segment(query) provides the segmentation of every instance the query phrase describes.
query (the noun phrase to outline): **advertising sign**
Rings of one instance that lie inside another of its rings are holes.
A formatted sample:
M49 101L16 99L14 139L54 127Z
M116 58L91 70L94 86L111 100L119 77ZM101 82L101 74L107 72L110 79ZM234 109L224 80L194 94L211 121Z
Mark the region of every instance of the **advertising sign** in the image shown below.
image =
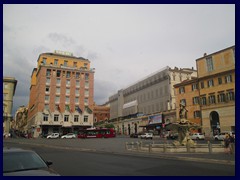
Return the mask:
M158 115L149 116L149 123L147 124L153 124L162 123L162 114Z

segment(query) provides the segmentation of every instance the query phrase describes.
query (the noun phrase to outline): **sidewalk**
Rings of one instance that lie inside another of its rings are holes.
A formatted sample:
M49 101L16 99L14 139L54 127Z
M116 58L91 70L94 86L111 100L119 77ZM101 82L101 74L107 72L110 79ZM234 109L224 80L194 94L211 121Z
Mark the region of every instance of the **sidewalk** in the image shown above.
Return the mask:
M86 152L105 153L109 153L121 155L142 156L142 157L157 158L173 159L180 160L200 162L213 163L227 164L231 165L235 165L235 154L225 154L223 149L223 153L211 153L213 154L205 153L172 153L150 152L152 153L146 152L140 152L133 150L125 150L125 142L128 140L123 137L116 139L117 138L101 139L51 139L53 140L48 139L44 139L40 138L38 139L10 138L3 140L3 145L6 146L10 143L14 143L30 145L43 146L53 148L64 149L68 149Z

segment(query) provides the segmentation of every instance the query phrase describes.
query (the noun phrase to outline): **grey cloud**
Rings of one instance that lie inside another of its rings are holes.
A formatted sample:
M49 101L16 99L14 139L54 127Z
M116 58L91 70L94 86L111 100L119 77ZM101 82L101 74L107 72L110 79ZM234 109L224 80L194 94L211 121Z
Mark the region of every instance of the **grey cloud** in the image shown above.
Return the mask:
M94 99L96 103L96 104L100 105L103 104L108 101L108 98L116 92L117 92L117 87L113 82L101 80L99 79L95 79L94 86Z
M57 33L50 33L49 35L48 33L48 38L55 43L59 43L65 47L67 47L76 43L75 42L71 37L68 37L65 35Z

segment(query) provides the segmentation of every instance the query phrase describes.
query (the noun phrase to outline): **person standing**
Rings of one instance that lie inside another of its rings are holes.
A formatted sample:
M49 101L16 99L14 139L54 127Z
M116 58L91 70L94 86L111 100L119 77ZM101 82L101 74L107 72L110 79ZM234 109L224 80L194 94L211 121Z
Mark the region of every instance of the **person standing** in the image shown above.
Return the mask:
M224 140L224 152L227 154L231 153L230 152L229 146L230 144L230 139L229 134L226 134Z
M229 144L230 142L229 146L230 152L232 155L234 152L234 147L235 143L234 145L235 141L233 136L235 135L231 134L230 133L229 140Z

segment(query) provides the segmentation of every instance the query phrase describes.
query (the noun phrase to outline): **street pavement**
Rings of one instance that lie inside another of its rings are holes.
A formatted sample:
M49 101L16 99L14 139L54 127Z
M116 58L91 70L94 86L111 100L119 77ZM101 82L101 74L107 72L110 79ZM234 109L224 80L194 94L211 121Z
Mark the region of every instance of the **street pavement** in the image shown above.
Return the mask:
M140 152L136 151L126 150L125 145L126 142L135 142L140 141L140 139L133 139L126 136L119 136L115 138L99 139L52 139L38 138L34 139L16 138L11 138L3 139L3 146L7 147L9 143L30 144L32 145L44 147L44 146L53 148L62 149L68 149L80 151L99 153L108 153L125 155L132 156L140 156L152 158L156 158L173 159L185 161L192 161L212 163L217 163L224 164L235 165L235 154L225 154L223 148L223 151L219 153L179 153L167 152L169 153L155 152L150 153L148 152ZM160 141L162 140L142 140L145 143L150 143L153 141Z

